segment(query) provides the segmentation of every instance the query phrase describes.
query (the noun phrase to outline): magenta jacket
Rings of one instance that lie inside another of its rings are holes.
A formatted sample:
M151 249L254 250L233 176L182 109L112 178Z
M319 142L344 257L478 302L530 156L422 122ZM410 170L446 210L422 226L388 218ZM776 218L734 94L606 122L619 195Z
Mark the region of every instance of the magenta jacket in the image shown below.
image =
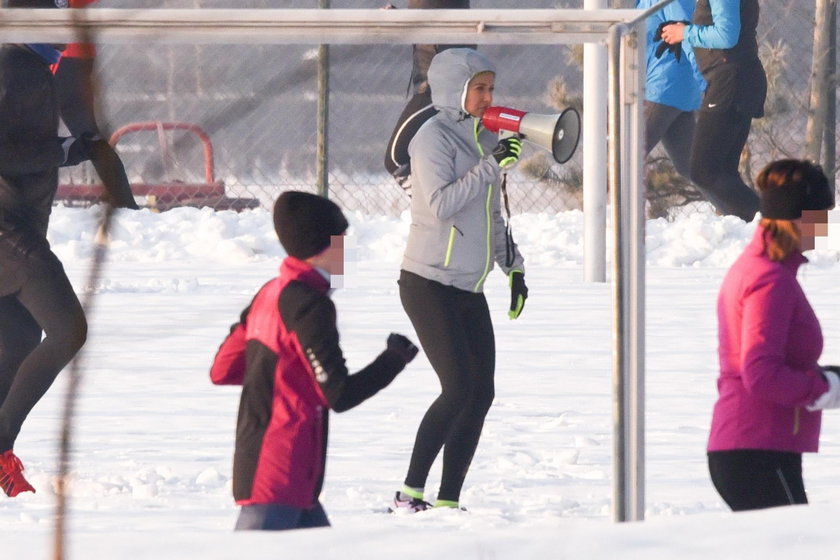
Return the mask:
M759 225L753 239L725 276L718 298L719 346L720 376L717 383L719 396L714 408L708 451L750 449L795 452L817 452L822 412L809 412L805 407L827 391L828 386L816 364L824 346L821 330L816 316L796 279L796 272L801 264L808 261L797 251L780 262L771 261L765 254L765 230Z

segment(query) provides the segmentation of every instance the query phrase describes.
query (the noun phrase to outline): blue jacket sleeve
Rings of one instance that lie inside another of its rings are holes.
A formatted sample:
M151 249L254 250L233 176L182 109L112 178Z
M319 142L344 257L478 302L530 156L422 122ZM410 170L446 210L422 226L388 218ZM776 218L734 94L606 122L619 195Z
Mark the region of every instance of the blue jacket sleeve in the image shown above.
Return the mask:
M737 44L740 33L740 0L709 0L712 13L713 24L707 26L691 24L685 27L684 42L694 47L713 49L726 49L731 48Z

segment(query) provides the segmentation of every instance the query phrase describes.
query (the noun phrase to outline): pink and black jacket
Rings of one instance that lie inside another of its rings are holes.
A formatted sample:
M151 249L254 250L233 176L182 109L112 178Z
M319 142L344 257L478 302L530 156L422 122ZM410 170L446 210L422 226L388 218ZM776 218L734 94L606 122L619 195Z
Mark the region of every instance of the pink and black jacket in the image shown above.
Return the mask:
M329 296L329 282L315 269L297 258L287 257L281 265L279 276L262 287L220 347L210 372L213 384L239 384L243 387L238 416L233 471L233 494L238 505L279 504L306 509L314 507L323 482L326 457L329 408L341 412L356 406L388 385L405 366L405 361L393 350L385 350L369 366L350 376L339 343L335 307Z

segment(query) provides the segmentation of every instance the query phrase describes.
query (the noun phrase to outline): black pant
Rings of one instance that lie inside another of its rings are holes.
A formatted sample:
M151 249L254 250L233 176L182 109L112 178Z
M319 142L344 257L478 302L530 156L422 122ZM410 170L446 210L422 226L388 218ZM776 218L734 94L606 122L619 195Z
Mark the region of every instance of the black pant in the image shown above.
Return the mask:
M645 150L647 154L661 141L676 171L684 177L689 178L691 154L695 125L695 113L691 111L683 111L674 107L650 101L646 101L644 105L645 115Z
M711 478L715 488L730 508L734 511L761 509L789 505L808 503L802 476L802 453L756 450L732 450L708 452L708 461Z
M727 110L718 112L700 111L695 127L690 168L690 179L721 214L737 216L747 222L752 221L759 207L759 200L757 195L742 179L739 172L740 157L749 135L752 117L748 114L740 112L734 105Z
M321 504L317 502L315 506L309 510L276 504L255 504L242 506L235 527L235 531L258 530L284 530L327 527L331 526L326 514Z
M86 340L87 325L82 307L58 259L49 249L45 240L25 256L9 243L9 238L0 235L0 452L11 449L27 415L49 388L59 373L72 359ZM42 341L42 329L45 335Z
M438 499L457 501L480 437L486 415L494 398L495 340L488 306L483 293L472 293L438 283L402 270L399 282L401 301L413 325L425 353L440 380L442 392L429 408L419 426L405 484L410 487L424 488L430 468L443 447L443 469Z

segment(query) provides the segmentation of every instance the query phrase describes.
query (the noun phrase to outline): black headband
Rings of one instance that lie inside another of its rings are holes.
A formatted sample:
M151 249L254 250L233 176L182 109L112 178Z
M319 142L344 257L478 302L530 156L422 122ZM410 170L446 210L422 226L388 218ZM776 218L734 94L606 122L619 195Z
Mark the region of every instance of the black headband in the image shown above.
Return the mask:
M801 182L785 183L775 188L760 193L760 212L763 218L791 220L800 218L804 210L828 210L834 206L834 193L825 176L819 168L815 166L806 173Z

